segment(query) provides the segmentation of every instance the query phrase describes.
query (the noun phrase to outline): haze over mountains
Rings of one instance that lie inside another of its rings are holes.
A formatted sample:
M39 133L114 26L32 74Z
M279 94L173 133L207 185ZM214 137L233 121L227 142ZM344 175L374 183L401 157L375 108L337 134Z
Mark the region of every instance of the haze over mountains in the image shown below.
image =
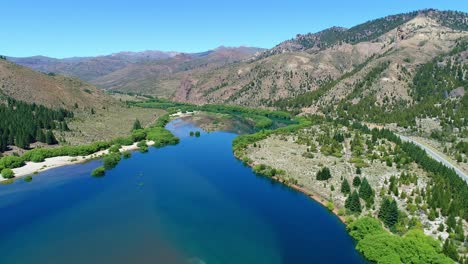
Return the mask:
M13 62L46 73L50 72L78 77L106 90L139 93L196 103L226 103L253 106L300 106L305 112L315 112L331 104L336 105L343 101L357 104L363 98L372 98L373 104L384 105L411 104L414 100L411 88L414 77L422 65L429 63L435 58L449 53L468 37L468 14L464 12L429 10L394 15L366 22L349 29L334 27L315 33L298 35L293 39L285 41L268 50L246 47L231 48L221 47L207 52L191 54L172 52L149 51L143 52L124 52L98 57L56 59L38 56L26 58L7 58ZM464 75L466 71L466 49L458 50L457 63ZM300 97L313 98L306 102L300 101Z

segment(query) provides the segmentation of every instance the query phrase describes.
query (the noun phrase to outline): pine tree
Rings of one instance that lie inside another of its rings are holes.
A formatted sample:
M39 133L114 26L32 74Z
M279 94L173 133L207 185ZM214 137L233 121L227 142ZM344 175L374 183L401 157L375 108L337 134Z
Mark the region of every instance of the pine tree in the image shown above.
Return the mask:
M362 181L362 182L359 189L359 196L364 200L365 200L368 205L370 205L373 203L374 193L373 189L371 187L368 182L366 178L365 177Z
M350 195L347 197L345 204L345 208L346 208L352 212L355 213L359 213L362 211L359 197L358 193L355 191Z
M142 127L140 122L137 118L134 122L132 131L133 130L137 130L142 129Z
M56 144L58 143L52 131L50 130L48 130L45 135L45 139L46 143L47 144L51 145Z
M362 168L358 167L356 169L356 174L360 175L362 172L361 173L361 169Z
M38 128L37 131L36 136L36 140L40 142L45 143L46 141L45 135L42 129Z
M458 253L456 248L450 238L447 238L444 243L442 251L444 254L451 258L455 261L458 261Z
M398 208L397 204L395 200L391 198L384 198L382 202L378 215L379 219L383 221L386 226L391 228L394 227L398 220Z
M347 179L344 179L342 182L341 187L341 191L342 193L347 195L348 194L349 194L351 190L350 187L350 186Z
M361 183L361 180L359 176L355 176L357 177L354 177L353 181L353 185L354 187L358 187Z
M329 169L326 167L325 167L322 169L318 172L317 171L316 178L318 180L327 180L331 178L331 174Z

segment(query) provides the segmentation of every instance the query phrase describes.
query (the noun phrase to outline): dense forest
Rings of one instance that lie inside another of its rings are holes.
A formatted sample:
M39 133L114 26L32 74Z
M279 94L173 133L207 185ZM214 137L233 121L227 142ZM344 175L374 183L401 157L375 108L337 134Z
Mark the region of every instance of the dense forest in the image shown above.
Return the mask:
M73 113L63 109L53 110L40 105L24 103L7 97L0 105L0 152L6 151L10 145L14 145L20 148L27 149L34 142L42 142L48 144L56 144L57 140L52 131L55 130L61 130L66 131L68 128L65 118L73 117Z

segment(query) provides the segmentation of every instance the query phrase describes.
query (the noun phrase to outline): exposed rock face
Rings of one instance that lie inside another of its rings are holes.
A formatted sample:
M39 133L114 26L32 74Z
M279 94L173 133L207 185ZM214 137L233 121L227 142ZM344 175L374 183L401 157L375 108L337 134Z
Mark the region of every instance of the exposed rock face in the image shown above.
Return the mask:
M459 87L455 89L450 92L448 96L453 98L454 97L463 97L465 94L465 88L463 87Z

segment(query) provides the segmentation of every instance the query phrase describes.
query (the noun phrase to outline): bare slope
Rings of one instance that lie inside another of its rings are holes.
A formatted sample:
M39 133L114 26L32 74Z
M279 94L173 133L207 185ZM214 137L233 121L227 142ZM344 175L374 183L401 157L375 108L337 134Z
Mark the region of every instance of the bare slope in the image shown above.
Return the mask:
M71 78L57 75L53 76L37 72L30 69L5 60L0 60L0 93L18 100L40 104L48 107L74 109L78 106L79 109L101 108L104 106L117 103L114 99L107 95L102 91L87 83L75 78Z

